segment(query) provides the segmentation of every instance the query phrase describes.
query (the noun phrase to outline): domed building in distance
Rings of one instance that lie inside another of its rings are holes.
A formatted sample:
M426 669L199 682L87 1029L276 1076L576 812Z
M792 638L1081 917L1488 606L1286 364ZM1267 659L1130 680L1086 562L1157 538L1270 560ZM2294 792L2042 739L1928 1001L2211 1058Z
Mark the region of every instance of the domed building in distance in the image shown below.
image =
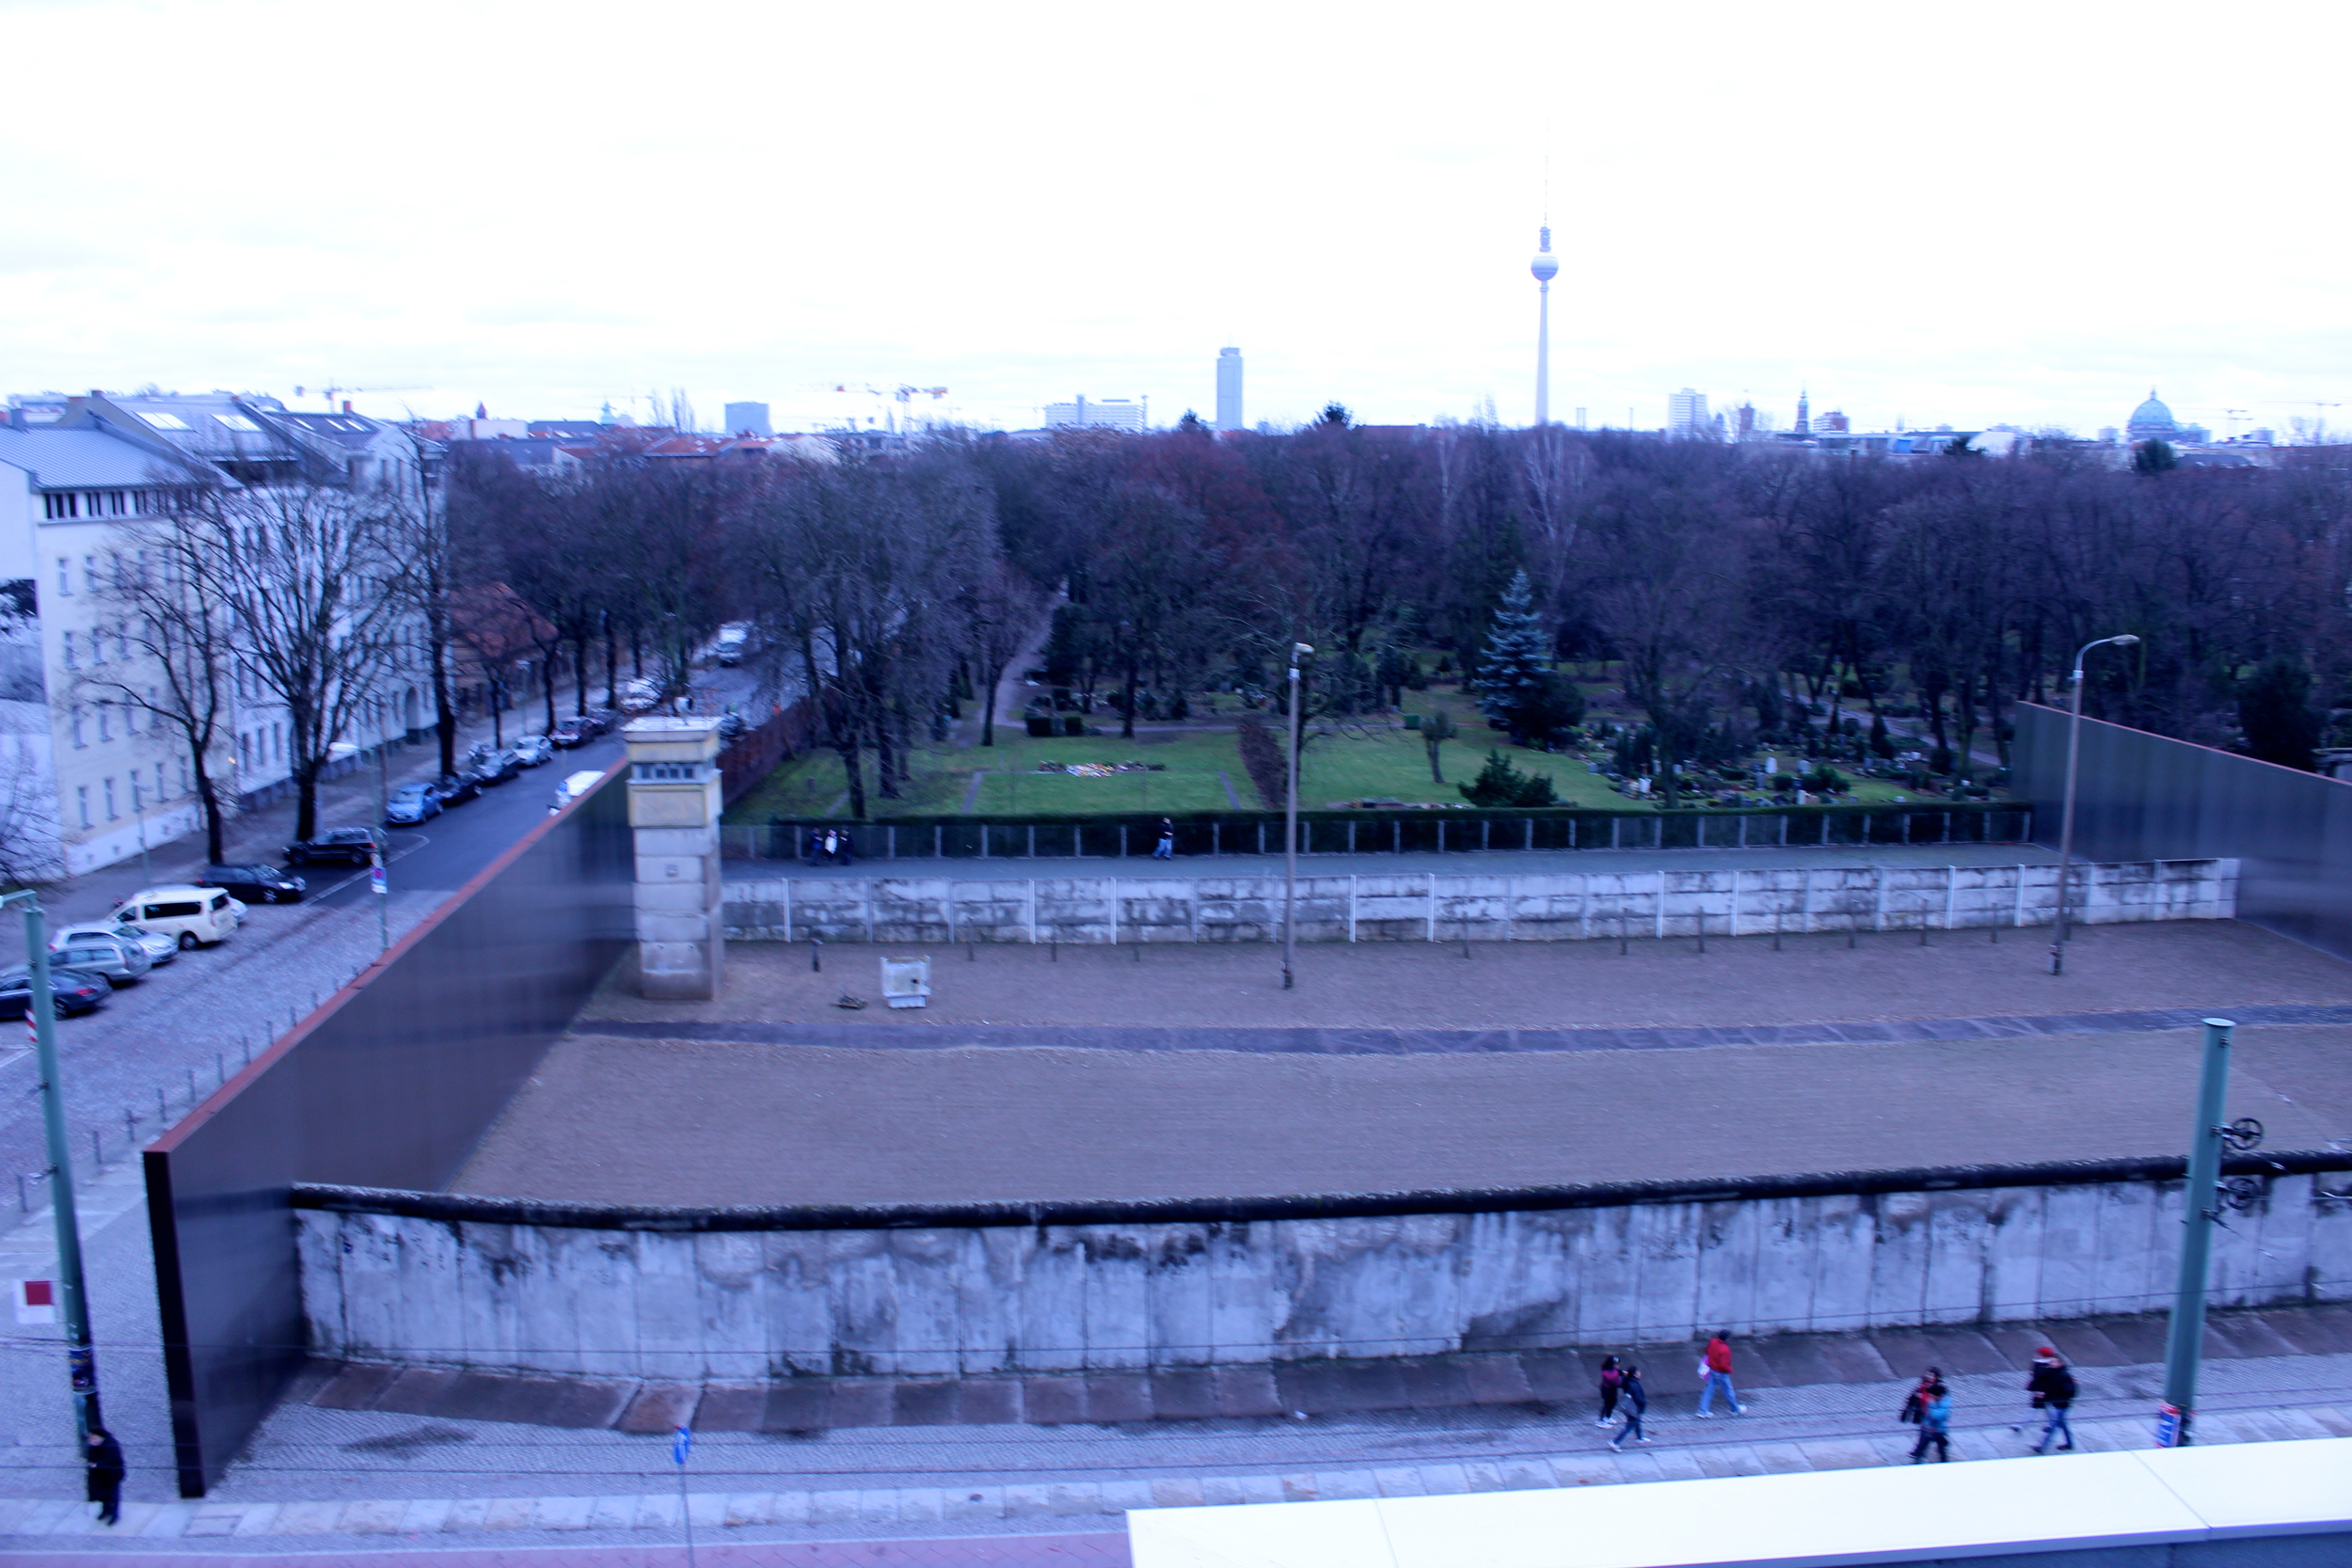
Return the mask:
M2180 428L2168 405L2159 401L2153 387L2148 398L2133 411L2127 422L2126 435L2128 440L2135 443L2151 439L2175 440L2180 436Z

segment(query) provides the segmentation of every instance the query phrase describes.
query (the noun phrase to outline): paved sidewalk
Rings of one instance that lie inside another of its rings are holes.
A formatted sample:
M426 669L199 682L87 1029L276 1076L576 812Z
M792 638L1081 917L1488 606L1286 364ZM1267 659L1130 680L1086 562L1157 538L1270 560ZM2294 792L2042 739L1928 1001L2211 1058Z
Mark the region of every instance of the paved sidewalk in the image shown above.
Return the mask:
M1863 1467L1904 1462L1909 1433L1883 1411L1882 1429L1807 1433L1803 1416L1769 1418L1770 1396L1750 1394L1752 1415L1698 1428L1653 1397L1654 1444L1616 1453L1578 1416L1558 1424L1587 1440L1485 1457L1307 1468L1152 1475L1129 1479L992 1481L969 1484L767 1490L752 1483L712 1490L690 1465L690 1489L541 1496L378 1497L345 1500L126 1503L119 1527L98 1527L81 1502L0 1500L0 1546L64 1556L84 1548L119 1549L129 1538L166 1555L168 1545L237 1553L294 1541L356 1546L453 1544L470 1537L530 1544L620 1544L680 1533L682 1513L703 1542L969 1538L988 1528L1100 1530L1102 1523L1137 1510L1536 1489ZM2285 1405L2274 1394L2233 1399L2217 1391L2198 1430L2206 1444L2352 1436L2352 1406L2342 1400ZM1959 1462L2018 1456L2034 1439L2014 1375L1951 1377L1963 1411L2014 1406L1955 1421L1952 1448ZM2151 1445L2153 1400L2136 1388L2128 1398L2087 1394L2074 1429L2078 1450L2097 1453ZM1094 1535L1069 1560L1117 1561ZM1891 1385L1871 1390L1890 1406L1900 1395Z

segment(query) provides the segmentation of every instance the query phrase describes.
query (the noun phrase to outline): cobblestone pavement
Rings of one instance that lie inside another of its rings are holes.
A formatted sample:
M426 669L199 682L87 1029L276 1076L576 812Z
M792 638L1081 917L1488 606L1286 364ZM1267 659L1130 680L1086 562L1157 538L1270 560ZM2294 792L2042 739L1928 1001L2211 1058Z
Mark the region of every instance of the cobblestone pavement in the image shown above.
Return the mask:
M1130 1437L1119 1429L993 1429L951 1440L906 1427L810 1443L720 1433L699 1440L688 1467L684 1507L704 1542L950 1538L1102 1528L1128 1510L1611 1484L1901 1464L1911 1433L1893 1419L1908 1376L1886 1382L1744 1389L1748 1414L1700 1423L1683 1393L1653 1395L1653 1445L1613 1453L1581 1401L1568 1408L1400 1418L1326 1418L1259 1423L1201 1423L1199 1431ZM451 1544L489 1537L507 1546L626 1544L679 1531L681 1503L665 1437L473 1428L366 1413L281 1410L216 1497L200 1502L131 1501L115 1531L95 1526L83 1503L28 1497L0 1502L0 1544L65 1554L135 1538L154 1550ZM2252 1357L2209 1364L2200 1437L2208 1444L2352 1436L2352 1354ZM1954 1456L1963 1461L2021 1455L2038 1433L2015 1372L1950 1372L1955 1394ZM2085 1389L2074 1424L2077 1448L2090 1453L2149 1445L2159 1368L2077 1367Z
M809 943L731 942L725 995L707 1003L651 1002L634 994L621 971L582 1006L582 1021L813 1021L914 1031L943 1023L1478 1030L1708 1026L2221 1007L2257 1004L2352 1004L2352 964L2238 921L2194 921L2079 927L2063 976L2050 976L2043 933L1934 932L1924 946L1915 932L1771 938L1601 942L1307 943L1298 949L1296 990L1281 990L1279 948L1271 944L888 946L887 952L928 951L933 959L930 1005L921 1010L838 1009L843 992L878 997L880 946L828 943L815 972Z
M450 1188L496 1197L689 1206L1069 1201L1449 1191L2143 1157L2176 1153L2193 1109L2200 1030L1652 1050L1349 1053L1030 1048L1016 1028L988 1046L927 1052L589 1037L561 1039ZM2352 1027L2242 1029L2228 1114L2263 1119L2272 1149L2322 1150L2352 1136L2352 1087L2342 1067ZM2052 1083L2066 1085L2065 1116L2049 1116ZM1596 1125L1660 1136L1581 1135Z

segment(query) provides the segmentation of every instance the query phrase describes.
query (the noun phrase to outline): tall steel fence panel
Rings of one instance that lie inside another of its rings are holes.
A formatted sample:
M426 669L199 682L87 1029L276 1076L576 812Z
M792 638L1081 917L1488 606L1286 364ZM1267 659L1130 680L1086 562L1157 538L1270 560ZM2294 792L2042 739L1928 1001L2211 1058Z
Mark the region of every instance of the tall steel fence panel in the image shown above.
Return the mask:
M2352 784L2087 718L2083 725L2074 836L2077 856L2093 861L2233 858L2241 862L2236 906L2241 918L2340 956L2352 958ZM2034 805L2035 840L2055 847L2060 834L2069 715L2048 707L2021 703L2016 709L2012 791Z
M632 859L621 764L590 795L532 831L152 1146L144 1155L163 1342L182 1495L201 1497L270 1409L306 1353L291 1189L319 1180L436 1190L453 1177L630 939Z

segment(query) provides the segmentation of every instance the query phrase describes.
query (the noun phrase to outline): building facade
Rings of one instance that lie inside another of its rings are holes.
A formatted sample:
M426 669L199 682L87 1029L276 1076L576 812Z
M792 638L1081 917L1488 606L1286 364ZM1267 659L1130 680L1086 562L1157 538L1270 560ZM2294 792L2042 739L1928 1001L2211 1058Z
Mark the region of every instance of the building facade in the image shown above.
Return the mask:
M1246 428L1244 411L1244 359L1237 346L1221 347L1216 363L1216 429L1221 433L1238 432Z
M1043 423L1050 428L1107 429L1140 435L1148 427L1148 400L1111 399L1091 401L1081 395L1072 402L1045 405Z

